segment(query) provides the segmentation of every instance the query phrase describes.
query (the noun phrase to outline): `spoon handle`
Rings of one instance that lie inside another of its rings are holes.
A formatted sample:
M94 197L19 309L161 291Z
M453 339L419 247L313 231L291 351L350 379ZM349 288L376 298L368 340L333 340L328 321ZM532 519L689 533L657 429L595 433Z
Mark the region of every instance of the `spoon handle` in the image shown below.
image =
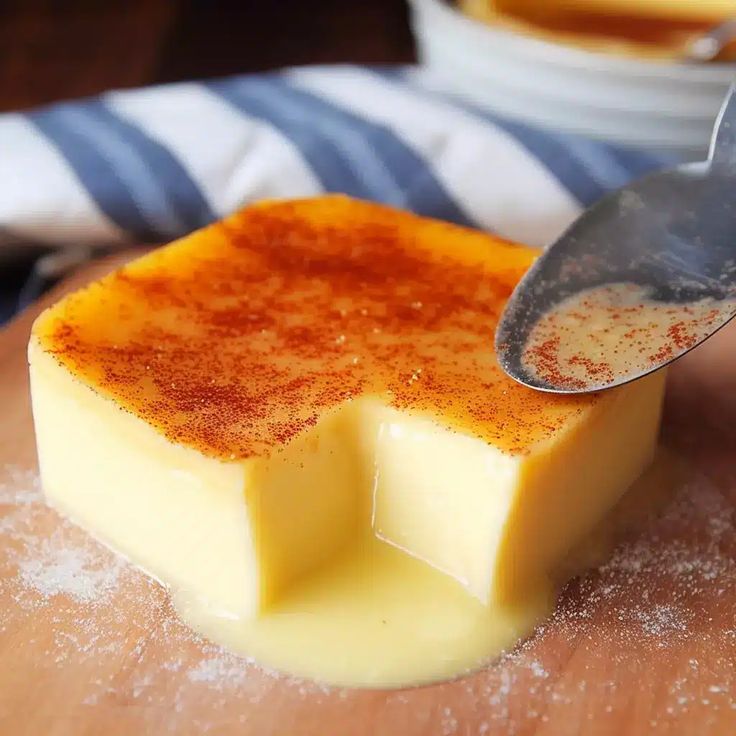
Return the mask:
M731 86L718 115L712 136L710 146L709 158L712 168L716 169L727 168L731 169L736 168L736 83Z

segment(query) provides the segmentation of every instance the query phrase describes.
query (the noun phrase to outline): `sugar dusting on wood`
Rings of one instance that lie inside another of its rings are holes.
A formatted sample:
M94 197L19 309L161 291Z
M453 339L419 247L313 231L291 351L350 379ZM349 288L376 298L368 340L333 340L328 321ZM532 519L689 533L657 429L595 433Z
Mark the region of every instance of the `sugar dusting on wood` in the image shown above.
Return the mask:
M208 733L242 723L243 732L262 733L273 719L264 712L280 709L286 733L298 730L299 716L306 705L329 705L331 714L380 707L364 731L405 732L413 727L427 734L487 734L572 733L571 724L595 724L595 733L608 733L606 721L634 701L647 716L646 730L661 733L696 708L702 733L730 712L736 724L736 569L734 513L727 491L695 471L663 514L619 546L607 564L565 587L554 615L517 649L473 676L417 690L374 692L332 688L271 673L204 640L178 621L164 590L44 505L35 474L15 468L0 469L0 568L11 572L0 579L0 596L11 603L0 608L0 630L15 643L19 670L43 682L55 670L62 679L71 669L85 678L84 692L70 692L58 717L72 720L81 709L109 706L147 733ZM572 678L564 665L584 649L587 676ZM731 628L714 625L715 619L735 622ZM653 661L658 662L657 677L651 675Z

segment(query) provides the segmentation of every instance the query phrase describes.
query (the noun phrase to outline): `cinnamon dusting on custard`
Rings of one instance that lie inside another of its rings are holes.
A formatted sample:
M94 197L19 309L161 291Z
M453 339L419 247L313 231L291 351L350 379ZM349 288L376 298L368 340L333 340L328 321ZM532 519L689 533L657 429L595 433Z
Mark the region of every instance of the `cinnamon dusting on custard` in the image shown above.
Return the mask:
M159 429L169 439L226 460L265 454L314 424L323 412L361 395L381 395L395 407L430 413L515 454L549 437L596 398L553 397L525 388L506 377L496 363L493 347L495 327L505 301L535 255L532 251L480 233L371 204L335 196L258 205L149 255L56 305L38 320L34 332L39 343L84 382Z

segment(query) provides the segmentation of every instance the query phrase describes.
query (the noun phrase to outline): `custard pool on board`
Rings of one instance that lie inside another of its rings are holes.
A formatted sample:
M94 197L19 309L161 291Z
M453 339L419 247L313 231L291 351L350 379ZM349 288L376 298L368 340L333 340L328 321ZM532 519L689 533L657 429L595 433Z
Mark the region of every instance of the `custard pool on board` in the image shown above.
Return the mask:
M274 669L334 684L368 686L397 686L422 683L451 678L480 666L490 657L512 646L550 612L549 590L538 590L538 595L513 609L494 604L487 607L465 591L457 581L369 534L338 561L294 584L266 613L252 620L227 619L213 614L203 602L182 592L174 592L173 601L182 618L209 638Z

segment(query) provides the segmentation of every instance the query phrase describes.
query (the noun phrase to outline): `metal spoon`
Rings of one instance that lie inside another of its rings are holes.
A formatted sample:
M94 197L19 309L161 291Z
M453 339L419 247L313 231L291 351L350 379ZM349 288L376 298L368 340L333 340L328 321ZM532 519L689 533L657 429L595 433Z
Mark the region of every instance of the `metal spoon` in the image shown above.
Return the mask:
M533 388L556 393L581 393L614 387L661 368L710 336L736 314L736 84L727 95L715 125L708 161L683 165L648 176L606 196L589 208L532 266L510 297L496 331L496 351L500 365L512 378ZM619 333L614 350L609 344L604 355L596 340L612 329L622 303L612 284L632 287L631 293L647 292L647 304L669 312L670 323L693 328L687 340L671 339L665 345L666 349L627 366L605 364L606 358L635 348L644 356L648 338L630 339ZM555 326L554 319L577 300L578 328L598 324L581 339L581 329L560 329L555 346L570 355L589 350L596 365L606 367L573 380L531 364L532 341L543 324ZM695 313L703 304L714 306L716 314L707 324L696 323ZM580 319L580 300L591 313ZM584 295L599 294L592 302ZM607 298L611 303L600 308Z

